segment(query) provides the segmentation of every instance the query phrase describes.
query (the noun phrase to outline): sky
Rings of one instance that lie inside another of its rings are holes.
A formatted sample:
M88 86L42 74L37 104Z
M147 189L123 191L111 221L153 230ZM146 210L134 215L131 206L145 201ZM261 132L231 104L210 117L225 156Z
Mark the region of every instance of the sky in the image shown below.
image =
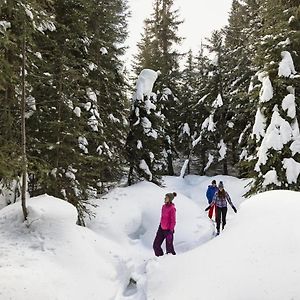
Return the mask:
M184 22L180 27L179 35L185 38L181 48L183 52L187 52L191 48L195 53L199 48L201 41L208 37L214 29L219 29L227 24L228 14L231 6L232 0L175 0L175 8L178 8L180 13L180 18L184 20ZM132 59L132 57L137 51L136 45L140 38L143 31L143 22L152 12L152 6L153 0L128 0L130 8L131 14L129 21L129 36L127 42L129 48L126 57L127 62Z

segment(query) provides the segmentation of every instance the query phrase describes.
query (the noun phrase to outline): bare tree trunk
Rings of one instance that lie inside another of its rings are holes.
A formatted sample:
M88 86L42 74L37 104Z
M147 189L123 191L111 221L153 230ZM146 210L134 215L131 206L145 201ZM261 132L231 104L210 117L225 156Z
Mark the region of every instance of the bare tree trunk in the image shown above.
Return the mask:
M26 146L26 133L25 112L26 98L25 83L25 79L26 73L25 75L26 61L26 53L25 49L26 45L25 34L26 36L26 30L24 25L24 33L22 44L22 87L21 108L21 134L22 156L22 180L21 199L23 214L25 220L27 220L28 212L27 213L26 202L26 198L27 176L27 167Z

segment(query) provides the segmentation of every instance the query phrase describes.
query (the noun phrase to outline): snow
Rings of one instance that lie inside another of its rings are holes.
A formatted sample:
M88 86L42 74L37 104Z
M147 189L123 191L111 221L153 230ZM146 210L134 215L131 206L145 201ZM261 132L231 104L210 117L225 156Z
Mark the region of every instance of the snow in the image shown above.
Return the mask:
M140 120L142 120L142 124L144 131L147 136L150 136L154 138L155 139L159 138L158 137L158 135L157 131L152 128L152 124L150 120L146 117L144 117Z
M164 88L163 90L163 94L166 95L172 95L173 94L170 88Z
M25 7L25 11L26 15L31 19L29 20L33 20L34 19L33 14L30 9L26 8Z
M271 184L275 184L275 185L279 186L281 185L279 181L278 182L278 178L276 170L270 170L265 174L263 176L264 180L262 185L265 187Z
M117 118L111 113L112 114L109 114L108 118L114 123L120 123L120 120Z
M202 127L202 131L204 129L208 129L207 130L212 132L215 131L215 124L213 120L213 114L212 114L208 117L207 117L203 123L201 129Z
M3 20L1 20L0 23L0 32L5 31L10 28L11 28L11 23L7 21Z
M88 119L88 124L91 128L93 131L97 132L98 130L98 125L99 123L95 116L94 115L92 116Z
M208 94L205 95L198 101L196 105L198 105L204 102L204 100L210 95Z
M214 160L214 156L210 153L208 155L208 161L204 169L204 171L208 170L211 165L212 164Z
M296 74L296 73L293 60L291 55L290 52L286 51L283 51L281 52L282 60L279 65L278 76L283 77L289 77L294 74Z
M137 142L137 149L139 150L143 148L143 145L141 141L139 139Z
M245 187L250 181L227 176L206 177L189 175L184 178L172 177L163 177L163 188L148 182L141 182L132 186L115 188L102 198L91 200L97 206L91 208L96 218L86 219L87 229L76 225L77 214L75 208L66 202L46 195L30 199L28 203L29 209L29 228L22 221L20 202L0 210L0 238L1 242L0 269L0 299L28 300L37 299L139 300L154 299L164 300L201 299L209 300L222 299L240 300L244 298L269 300L298 299L300 295L300 287L298 283L300 274L300 262L298 258L300 249L300 232L295 224L300 212L299 193L288 191L275 191L259 194L246 201L242 196L247 191ZM177 211L177 223L175 229L175 241L176 256L154 257L152 245L159 222L165 193L177 191L177 196L174 201ZM226 227L219 237L213 238L214 225L208 218L204 209L207 205L205 192L212 179L223 182L238 210L236 215L229 207ZM289 213L283 213L283 207L290 207Z
M290 149L292 152L293 157L295 154L300 153L300 137L296 137L298 138L294 140L290 147Z
M212 104L212 107L216 108L221 107L223 106L223 102L221 94L218 94L217 98L216 98Z
M297 182L300 175L300 163L296 162L293 158L286 158L284 159L283 160L283 166L286 171L287 182L290 184L294 183L298 183Z
M147 299L171 300L190 299L203 299L207 300L224 299L238 300L245 299L260 299L269 300L296 299L300 298L300 287L298 283L300 275L300 261L298 257L300 249L300 234L294 220L298 218L300 212L299 193L290 191L273 191L256 195L242 204L236 216L220 236L200 247L175 258L168 256L153 262L147 266ZM283 207L293 207L289 214L282 213Z
M295 20L295 16L291 16L288 21L289 25L290 24Z
M81 114L81 111L80 106L79 108L78 106L74 108L74 112L77 117L80 118Z
M141 71L137 80L136 87L136 91L133 97L134 100L143 100L144 96L150 97L152 93L153 86L157 78L159 73L150 69L145 69Z
M288 38L284 41L282 41L277 44L277 46L285 47L291 44L291 42L289 38Z
M153 104L150 100L151 99L146 99L145 102L145 107L147 114L150 114L151 112L151 110L156 110L156 105Z
M186 136L190 136L190 128L188 123L184 123L182 130L182 133L188 135Z
M88 142L86 138L84 137L79 137L78 140L79 148L84 151L85 154L88 154L88 150L87 145L88 147Z
M91 90L93 89L88 88L86 92L88 97L92 102L96 103L97 101L97 96L95 92L93 91Z
M219 161L223 160L225 157L227 152L227 148L226 143L225 145L223 138L218 144L220 159L219 157Z
M145 175L146 173L149 177L149 181L153 180L152 179L152 174L150 170L148 165L147 164L145 160L141 160L139 166L139 168L145 172Z
M285 97L282 102L282 109L285 111L287 111L287 115L291 118L295 118L296 114L295 96L296 95L290 94L286 96Z
M90 230L76 225L77 217L77 210L68 202L46 195L33 198L28 200L29 221L28 219L29 228L23 223L20 202L6 207L0 211L0 238L1 242L0 269L0 299L12 299L16 300L49 299L63 300L68 299L99 299L99 294L101 299L114 299L117 290L123 287L118 274L118 265L111 253L112 242L107 239L96 234Z
M255 118L255 122L253 126L252 133L256 137L256 141L259 141L261 137L264 137L265 135L266 123L266 119L264 115L262 113L260 109L261 108L258 108L256 114Z
M262 72L258 74L258 78L262 85L259 98L261 103L270 101L273 97L273 87L268 75L266 72Z
M178 177L183 178L184 177L187 167L189 163L189 159L187 159L185 160L180 172L180 176Z
M50 21L44 21L44 20L38 25L37 30L41 31L39 32L44 32L48 30L51 32L55 31L56 29L56 27L54 23Z
M108 50L104 47L101 47L100 49L100 53L103 55L107 55L108 54Z
M291 141L293 136L293 131L289 123L281 117L275 105L273 114L271 120L271 122L266 131L266 133L263 139L260 147L258 151L258 160L255 167L255 170L258 171L261 164L263 165L267 163L268 157L268 153L269 149L273 149L277 151L282 150L284 145Z

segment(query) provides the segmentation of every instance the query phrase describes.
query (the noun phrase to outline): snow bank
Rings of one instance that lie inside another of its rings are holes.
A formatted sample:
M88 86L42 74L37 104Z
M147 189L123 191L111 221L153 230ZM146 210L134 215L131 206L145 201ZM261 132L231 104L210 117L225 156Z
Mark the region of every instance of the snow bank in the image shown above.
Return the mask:
M60 300L73 299L113 299L118 290L122 287L118 273L118 264L110 252L116 246L110 241L93 233L89 229L76 226L77 216L76 209L66 201L44 195L28 200L29 221L30 227L24 225L21 211L20 202L6 207L0 211L0 238L1 242L0 269L0 299L28 300L37 299L51 300L56 299Z
M245 299L262 299L267 300L300 299L300 285L298 284L300 276L300 262L299 258L300 246L300 233L295 223L300 213L299 193L290 191L273 191L257 195L242 204L236 217L221 235L202 246L180 256L174 257L167 256L148 264L147 269L148 278L147 291L147 299L171 300L194 299L203 299L207 300L224 299L238 300ZM282 210L287 207L293 207L287 213Z

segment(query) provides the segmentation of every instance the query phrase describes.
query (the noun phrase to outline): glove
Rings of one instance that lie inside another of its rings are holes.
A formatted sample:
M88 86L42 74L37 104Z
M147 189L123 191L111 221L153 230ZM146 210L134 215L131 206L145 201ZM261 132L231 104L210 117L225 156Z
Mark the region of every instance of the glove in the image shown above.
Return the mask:
M232 210L233 209L236 214L237 212L237 208L236 210L235 206L232 206Z
M212 206L208 206L205 210L206 211L208 211L211 207Z
M170 235L174 233L174 230L167 230L167 235Z

